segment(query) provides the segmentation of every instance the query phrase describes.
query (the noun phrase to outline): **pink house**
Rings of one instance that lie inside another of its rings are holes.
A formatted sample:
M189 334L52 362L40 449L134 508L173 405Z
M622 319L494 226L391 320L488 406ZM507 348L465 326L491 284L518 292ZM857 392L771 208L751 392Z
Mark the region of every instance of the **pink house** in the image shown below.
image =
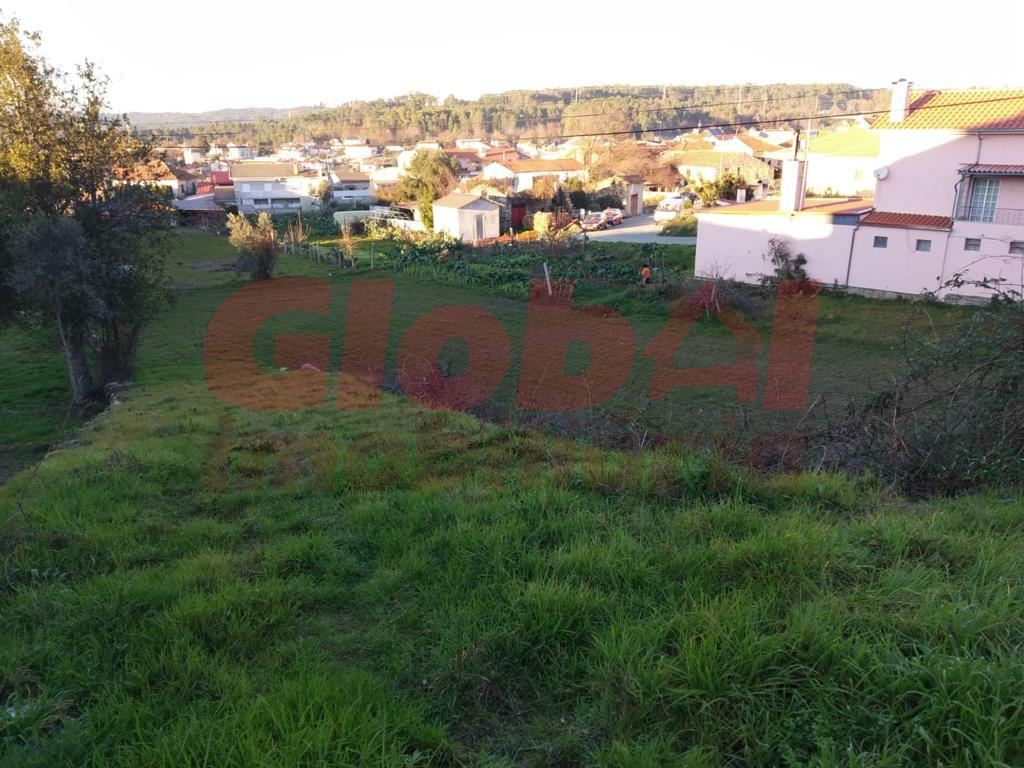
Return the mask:
M926 290L946 294L984 295L985 291L973 287L954 290L942 288L956 274L972 280L994 277L1019 290L1024 286L1024 91L911 91L907 81L894 83L890 113L874 120L871 129L880 137L873 198L804 199L809 160L785 163L781 198L698 211L697 275L717 275L748 282L771 270L764 258L771 237L781 237L808 258L808 275L824 283L884 294L918 294Z

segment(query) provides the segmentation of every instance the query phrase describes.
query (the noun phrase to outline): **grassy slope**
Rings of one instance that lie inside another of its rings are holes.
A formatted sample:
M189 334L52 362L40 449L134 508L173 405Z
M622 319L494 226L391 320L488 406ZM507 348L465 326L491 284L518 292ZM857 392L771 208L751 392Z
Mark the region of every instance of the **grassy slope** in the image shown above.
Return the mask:
M22 466L41 457L47 446L78 425L78 420L68 409L70 386L55 334L16 328L0 329L0 484Z
M62 451L0 490L0 548L5 554L0 654L7 714L0 722L0 760L9 765L398 765L402 764L603 765L998 765L1024 762L1022 684L1024 505L1018 497L997 494L913 506L883 498L868 485L819 474L769 480L738 471L706 454L688 455L668 447L639 454L619 453L482 423L467 415L432 413L388 395L379 410L270 415L229 409L207 394L198 360L204 324L235 278L182 264L174 279L194 286L151 332L144 347L140 382L126 402L82 430L84 446ZM188 234L186 244L204 252L199 261L230 257L223 243ZM859 338L857 323L836 323L825 331ZM424 296L459 297L445 286L420 286Z

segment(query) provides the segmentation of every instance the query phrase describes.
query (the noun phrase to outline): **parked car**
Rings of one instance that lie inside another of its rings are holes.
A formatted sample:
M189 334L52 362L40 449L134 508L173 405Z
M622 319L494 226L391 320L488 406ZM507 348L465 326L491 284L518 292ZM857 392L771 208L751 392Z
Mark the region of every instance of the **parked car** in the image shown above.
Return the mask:
M601 230L605 229L608 225L604 212L594 212L586 215L581 222L581 226L584 231L588 231Z
M622 223L623 219L623 213L621 209L615 208L606 208L603 212L608 226L615 226Z

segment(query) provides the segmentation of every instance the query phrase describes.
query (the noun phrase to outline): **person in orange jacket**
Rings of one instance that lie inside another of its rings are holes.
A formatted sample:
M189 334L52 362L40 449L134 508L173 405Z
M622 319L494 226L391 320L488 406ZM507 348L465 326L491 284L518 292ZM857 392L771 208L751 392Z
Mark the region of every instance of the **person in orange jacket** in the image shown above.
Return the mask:
M651 269L649 265L645 263L642 268L640 272L640 284L645 285L650 284L651 280Z

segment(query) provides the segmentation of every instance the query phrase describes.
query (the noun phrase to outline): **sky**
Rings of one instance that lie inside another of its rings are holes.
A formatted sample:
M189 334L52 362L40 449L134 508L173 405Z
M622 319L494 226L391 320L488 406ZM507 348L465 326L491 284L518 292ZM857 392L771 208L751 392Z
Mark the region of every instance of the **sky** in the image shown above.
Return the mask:
M1019 35L1024 25L1023 0L858 0L740 0L584 2L577 0L423 0L417 2L261 0L0 0L0 16L18 16L23 27L43 35L42 53L56 66L70 71L85 58L94 61L111 80L111 107L117 111L201 111L233 107L289 107L388 97L416 91L467 98L503 90L602 84L721 84L789 82L844 82L876 88L903 76L924 87L1024 87Z

